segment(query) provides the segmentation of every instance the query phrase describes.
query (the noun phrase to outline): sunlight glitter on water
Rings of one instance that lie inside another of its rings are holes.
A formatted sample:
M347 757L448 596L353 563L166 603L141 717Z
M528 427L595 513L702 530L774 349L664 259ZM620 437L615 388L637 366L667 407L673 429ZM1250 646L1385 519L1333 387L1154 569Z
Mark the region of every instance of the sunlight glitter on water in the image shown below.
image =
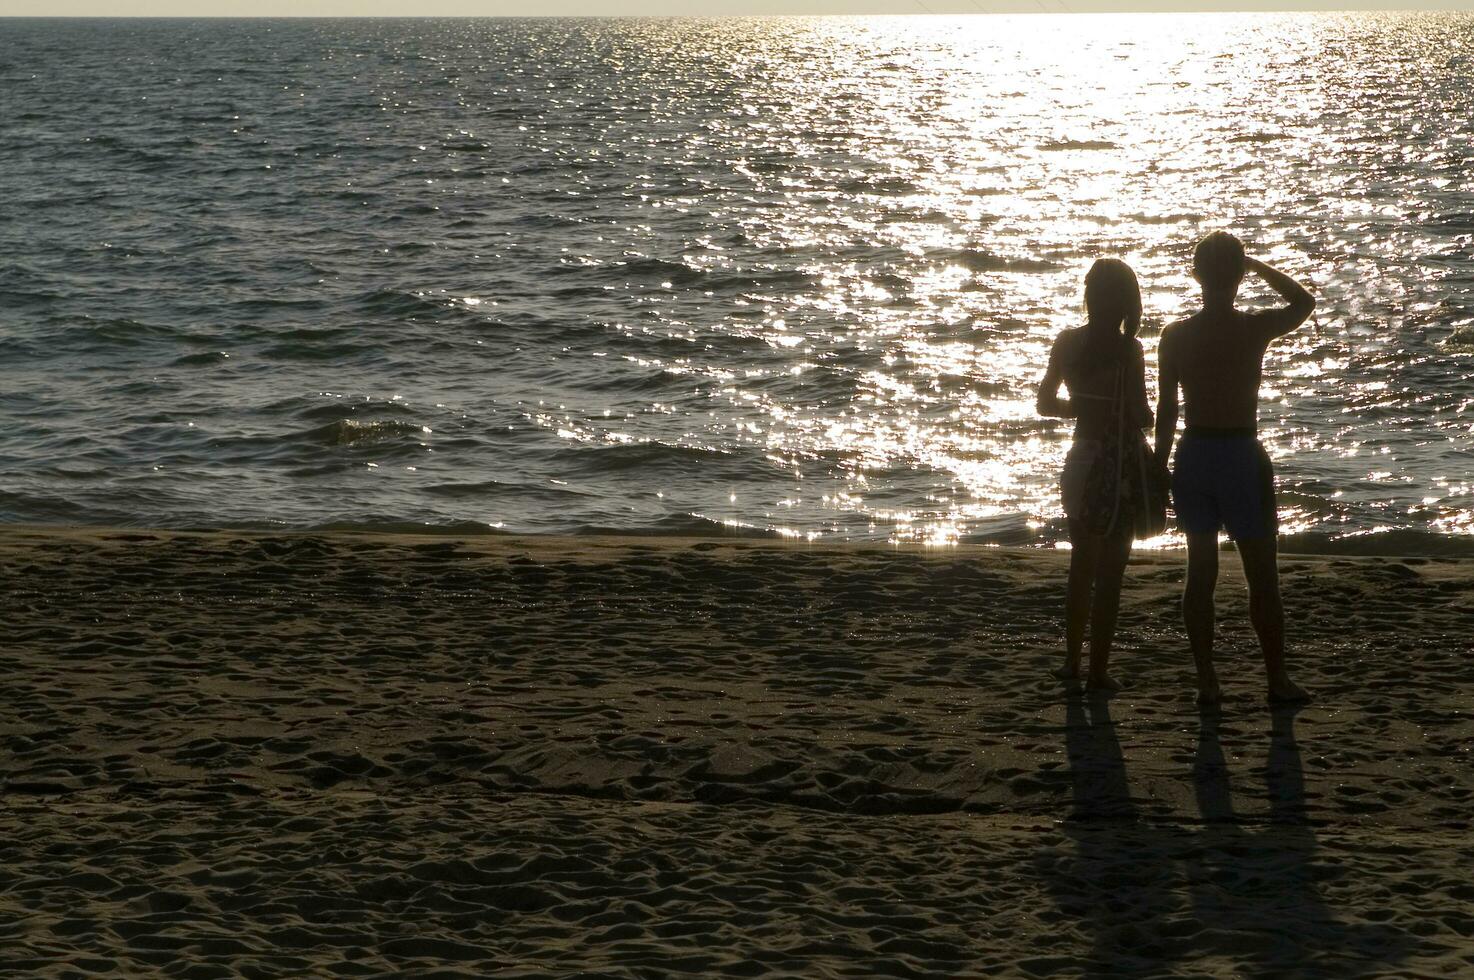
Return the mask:
M0 226L0 254L22 257L6 269L6 512L11 519L159 524L476 523L515 530L767 533L792 538L1053 543L1063 531L1057 484L1070 429L1034 414L1034 390L1055 333L1082 320L1081 277L1097 256L1124 257L1143 282L1149 384L1159 328L1192 308L1187 252L1201 233L1225 226L1318 292L1318 321L1276 345L1267 362L1260 421L1277 466L1285 533L1471 535L1474 273L1467 199L1474 20L1464 15L1231 15L624 21L349 21L253 24L20 25L0 37L0 63L20 131L0 145L16 219ZM34 120L63 117L82 141L65 142ZM1246 304L1271 299L1251 283Z
M1033 419L1033 390L1050 332L1079 320L1078 283L1089 256L1071 260L1069 242L1113 237L1104 229L1135 225L1119 253L1142 270L1171 275L1177 289L1148 286L1150 327L1185 311L1192 294L1180 264L1171 270L1164 252L1180 257L1212 213L1229 225L1244 214L1290 212L1307 199L1334 201L1342 174L1298 175L1300 161L1328 156L1334 148L1317 122L1326 109L1323 89L1314 84L1265 85L1283 70L1269 44L1258 48L1241 37L1206 55L1201 18L1060 18L1041 31L1035 19L938 25L932 40L906 65L912 79L932 74L963 93L932 112L951 124L954 140L942 147L937 126L875 124L891 153L869 158L909 192L891 196L891 208L917 220L881 219L862 229L865 237L920 261L905 283L911 307L873 309L861 317L860 334L884 352L881 369L863 374L861 400L875 407L849 425L824 428L825 448L865 459L867 469L919 465L948 474L979 501L996 499L1045 517L1059 515L1053 480L1029 477L1059 471L1063 441L1007 431ZM879 116L912 117L936 90L913 84L888 100L887 86L861 71L874 25L854 25L858 39L843 37L825 23L826 41L853 57L832 67L870 95L865 102ZM957 540L965 528L1004 509L988 503L951 504L932 519L895 520L892 538L931 542ZM1346 358L1327 356L1324 342L1294 339L1277 352L1282 377L1345 379ZM1303 59L1316 59L1327 34L1319 22L1291 17L1251 27ZM1015 255L981 249L969 222L992 225L1010 221L1035 226L1017 239L1055 246ZM945 335L999 323L999 299L1045 328L988 332L984 349ZM1314 279L1317 264L1296 241L1253 241L1258 254ZM854 263L843 267L811 266L831 289L830 308L861 292ZM845 239L798 230L779 220L775 241L838 248ZM1283 516L1284 531L1291 534L1318 527L1323 515L1291 505ZM1291 394L1266 385L1267 412L1291 413ZM854 213L848 190L826 201L830 211ZM1012 175L1001 193L978 193L997 172ZM1228 136L1204 140L1204 118L1223 122ZM811 206L794 211L791 223L812 226ZM1000 119L997 92L1018 101ZM1214 24L1243 32L1242 20L1222 16ZM950 401L958 409L940 419L933 407ZM966 389L979 380L994 390L990 397ZM1059 212L1038 213L1039 199L1049 200ZM1346 304L1353 312L1369 302L1359 295ZM1324 389L1300 388L1296 394L1324 397ZM1047 72L1048 87L1023 80ZM1261 216L1251 223L1262 229L1276 223ZM1254 171L1253 182L1230 176L1246 170ZM1275 158L1266 165L1262 148L1272 145ZM1152 545L1181 543L1170 534Z

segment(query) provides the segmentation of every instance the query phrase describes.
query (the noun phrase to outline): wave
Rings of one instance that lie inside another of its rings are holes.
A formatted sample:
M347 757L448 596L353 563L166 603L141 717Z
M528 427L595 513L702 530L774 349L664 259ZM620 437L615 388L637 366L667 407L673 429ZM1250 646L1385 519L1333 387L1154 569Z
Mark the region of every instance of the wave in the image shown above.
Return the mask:
M1136 224L1144 224L1148 225L1198 223L1204 220L1204 215L1190 212L1159 214L1153 215L1138 212L1124 216L1126 221Z
M776 269L768 271L755 273L731 273L727 274L709 273L711 279L706 284L706 289L719 293L726 293L757 289L800 289L812 286L820 280L813 273L796 269Z
M920 185L911 180L899 177L870 177L841 182L836 189L841 192L848 194L900 195L917 194L921 189Z
M650 257L595 266L567 265L558 267L557 274L570 275L594 273L602 279L623 282L637 281L652 285L679 287L722 294L729 294L761 289L798 290L813 286L820 279L813 273L802 269L780 268L737 270L725 268L702 269L685 263ZM605 294L603 287L578 286L563 289L558 295L601 297Z
M292 342L276 344L260 349L262 359L282 361L338 361L352 358L357 355L382 353L382 347L367 341L353 342L343 341L336 343L322 343L304 344Z
M455 521L428 522L389 518L370 519L335 521L312 525L303 529L307 531L448 536L494 536L505 535L509 532L482 522L465 520Z
M440 144L441 149L448 152L463 153L478 153L488 151L492 148L489 143L473 139L456 139L448 138L442 140Z
M12 311L28 307L47 307L62 299L64 295L61 291L38 288L14 288L15 279L10 277L7 283L8 274L4 268L0 268L0 297L0 306Z
M906 208L882 213L878 219L879 224L885 225L909 223L922 224L949 224L958 220L955 214L933 208Z
M119 523L118 514L111 512L99 513L94 506L72 500L58 492L53 484L45 494L34 494L10 490L0 489L0 521L8 524L73 525Z
M256 296L231 303L233 309L250 313L269 313L279 310L326 310L330 304L324 299L317 296L294 297L290 296Z
M593 495L580 490L548 484L534 484L506 482L494 480L440 483L423 487L422 491L433 496L457 500L482 500L496 498L534 499L542 498L552 501L563 502L563 498L574 497L588 498Z
M608 272L645 281L658 283L668 281L675 285L691 285L702 280L707 275L703 270L689 266L682 262L671 261L650 257L643 257L624 262L615 263L600 267Z
M683 471L703 480L714 479L721 480L744 474L732 472L762 467L762 457L754 453L741 453L713 448L684 446L652 441L645 442L579 446L563 448L553 454L558 469L570 468L596 478L634 470L666 472Z
M978 521L972 530L959 538L959 543L1016 547L1042 544L1040 532L1032 526L1028 515L1021 513L1012 513Z
M1445 349L1457 351L1474 351L1474 323L1467 323L1456 327L1441 343Z
M1404 556L1456 558L1474 558L1474 534L1447 534L1411 528L1396 528L1387 530L1334 534L1322 532L1304 532L1280 537L1280 553L1293 554L1397 557Z
M91 340L131 347L140 346L152 341L169 341L183 336L181 331L173 327L123 318L112 318L94 319L90 317L81 325Z
M423 435L422 426L416 423L398 420L371 420L339 419L300 434L299 438L324 446L350 446L393 441L405 438L418 438Z
M1061 267L1056 263L1048 260L1024 256L1012 257L998 255L984 248L970 247L964 248L932 249L926 252L926 258L930 261L959 265L975 273L990 272L1045 272L1057 270Z
M576 528L572 533L581 536L641 536L664 537L731 537L764 540L778 540L786 537L779 530L733 521L727 521L693 513L680 513L668 515L644 524L615 525L585 524Z
M230 355L220 351L210 351L178 356L171 362L172 366L188 367L193 366L213 366L226 363Z
M399 318L411 318L419 316L437 318L458 312L454 304L438 302L418 292L391 288L379 288L360 295L355 300L356 305L366 312Z
M1380 533L1336 535L1311 532L1281 537L1280 552L1287 555L1365 557L1415 557L1461 559L1474 558L1474 535L1450 535L1407 529L1398 529ZM673 514L647 524L606 525L584 524L565 533L576 535L632 535L706 537L736 537L786 541L790 536L778 528L712 518L696 513ZM1010 514L984 522L984 526L957 539L960 544L1015 548L1054 549L1056 537L1047 533L1051 528L1032 529L1025 514ZM1058 530L1062 540L1063 526L1061 521Z
M306 430L257 432L211 437L202 448L209 460L258 467L286 464L296 466L293 476L308 477L340 471L345 462L344 456L323 450L352 450L371 447L391 457L410 452L424 452L418 447L425 435L420 424L398 420L362 420L342 418Z
M692 380L690 376L668 368L641 369L631 365L623 371L610 371L603 375L590 378L585 384L591 390L612 392L622 397L638 394L683 392L690 388ZM686 352L678 347L677 353ZM725 342L731 338L720 338ZM729 343L723 346L737 346Z
M322 397L309 399L299 396L273 402L265 408L266 413L288 412L303 421L315 421L332 424L342 421L356 420L355 416L369 414L395 416L411 416L416 410L403 402L384 399L347 403L348 399L333 398L325 401Z
M1254 132L1230 137L1226 142L1233 143L1252 143L1259 144L1273 142L1290 138L1289 134L1272 132Z
M1038 145L1037 149L1048 152L1087 150L1105 150L1120 149L1119 145L1111 141L1099 140L1062 140L1043 143Z
M1461 211L1442 214L1424 219L1419 223L1424 226L1436 228L1443 232L1464 233L1474 231L1474 212Z

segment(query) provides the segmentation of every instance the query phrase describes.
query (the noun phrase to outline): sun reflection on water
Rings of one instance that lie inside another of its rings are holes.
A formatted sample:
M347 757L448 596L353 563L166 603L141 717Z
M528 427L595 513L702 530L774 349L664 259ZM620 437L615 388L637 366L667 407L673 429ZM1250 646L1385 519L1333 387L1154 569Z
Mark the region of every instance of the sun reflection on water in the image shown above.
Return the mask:
M19 24L0 33L0 60L34 83L7 88L6 106L32 137L0 142L12 223L0 222L1 252L27 257L6 272L12 517L188 526L215 520L306 526L327 520L478 522L519 531L777 534L783 538L1053 544L1064 533L1057 486L1070 426L1034 415L1034 390L1053 336L1082 319L1081 277L1097 256L1122 256L1143 284L1149 384L1161 327L1191 308L1188 248L1204 231L1225 226L1317 291L1317 320L1273 347L1264 376L1260 419L1278 470L1283 529L1405 547L1408 533L1474 535L1474 229L1467 192L1474 149L1474 15L1361 13L896 18L317 21L260 25L163 22L120 33L83 25ZM206 73L224 115L190 103L188 73ZM60 118L85 139L55 142L40 121ZM247 36L270 42L272 65L252 63Z
M751 402L766 412L765 442L790 460L835 460L857 490L890 474L920 470L936 475L928 508L889 509L871 493L827 493L825 507L853 508L890 530L891 540L939 544L982 538L1027 539L1061 517L1055 482L1069 441L1066 426L1035 418L1032 391L1053 333L1080 320L1080 277L1094 256L1117 254L1133 264L1146 285L1148 358L1154 359L1156 329L1188 308L1192 291L1184 269L1186 249L1208 227L1237 226L1257 252L1316 282L1344 282L1349 270L1326 240L1348 215L1386 212L1340 193L1343 174L1311 171L1308 162L1335 157L1337 132L1353 121L1328 102L1327 85L1293 66L1320 57L1339 34L1324 18L1256 19L1146 16L944 19L916 28L904 50L886 40L887 20L810 20L799 26L825 54L814 72L771 76L766 103L794 107L788 119L716 123L724 138L750 147L736 169L755 189L785 202L776 212L741 219L746 240L762 249L801 255L816 288L784 302L759 301L770 318L762 337L776 349L813 356L804 371L821 371L807 405L759 392ZM1322 332L1361 317L1383 319L1405 296L1391 287L1338 293L1313 337L1298 337L1273 352L1262 395L1276 455L1288 461L1342 444L1296 412L1343 382L1352 359L1343 340L1329 341ZM1325 514L1292 501L1282 516L1287 534L1324 524ZM1382 382L1360 381L1356 397L1372 397ZM1182 539L1170 533L1141 546L1172 547ZM1022 526L990 528L990 523L1020 513ZM1468 518L1450 515L1444 525L1466 527Z

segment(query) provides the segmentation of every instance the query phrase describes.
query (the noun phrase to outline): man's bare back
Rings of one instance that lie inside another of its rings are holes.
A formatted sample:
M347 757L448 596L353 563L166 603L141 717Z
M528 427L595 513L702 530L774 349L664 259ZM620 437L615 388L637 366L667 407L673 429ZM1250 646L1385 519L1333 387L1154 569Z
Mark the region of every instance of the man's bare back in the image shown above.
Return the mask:
M1159 349L1160 396L1156 429L1156 454L1159 465L1166 468L1176 432L1180 386L1186 425L1172 477L1174 508L1188 544L1188 572L1182 608L1198 674L1199 702L1216 703L1221 696L1213 660L1214 607L1219 531L1226 528L1238 547L1250 593L1250 615L1262 648L1271 701L1304 701L1308 695L1289 679L1284 663L1283 613L1278 584L1273 470L1268 457L1257 439L1257 408L1263 357L1268 344L1304 323L1314 308L1314 298L1298 282L1261 262L1244 257L1239 240L1218 232L1199 243L1194 259L1195 274L1203 286L1203 310L1164 329ZM1284 307L1249 314L1233 306L1241 280L1246 272L1256 273L1288 302Z
M1182 389L1185 424L1220 429L1257 429L1257 409L1263 357L1270 342L1296 329L1312 312L1315 300L1298 283L1255 259L1245 259L1246 270L1259 273L1279 291L1276 281L1301 293L1286 307L1249 313L1235 309L1231 303L1206 308L1163 329L1158 356L1164 373L1171 369Z

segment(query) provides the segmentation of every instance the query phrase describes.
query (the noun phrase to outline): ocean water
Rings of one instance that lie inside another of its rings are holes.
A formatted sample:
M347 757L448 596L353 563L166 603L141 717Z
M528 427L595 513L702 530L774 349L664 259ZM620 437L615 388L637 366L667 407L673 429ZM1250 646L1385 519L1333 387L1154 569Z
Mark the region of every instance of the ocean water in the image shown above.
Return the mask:
M739 533L830 539L1051 544L1063 536L1057 484L1069 427L1034 415L1034 389L1054 333L1082 321L1081 276L1096 256L1123 256L1146 287L1148 372L1161 325L1191 310L1190 243L1214 227L1237 231L1254 252L1310 283L1321 301L1316 321L1271 349L1260 420L1277 467L1287 548L1474 553L1474 153L1474 17L1457 13L653 20L0 21L0 519L13 522L166 526L368 527L540 532Z

